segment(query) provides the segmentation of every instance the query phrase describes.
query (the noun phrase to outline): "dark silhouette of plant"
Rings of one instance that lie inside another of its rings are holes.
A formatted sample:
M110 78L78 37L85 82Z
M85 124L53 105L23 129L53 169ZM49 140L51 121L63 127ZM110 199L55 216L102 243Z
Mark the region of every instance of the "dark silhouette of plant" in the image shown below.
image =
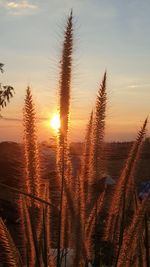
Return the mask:
M2 74L4 71L3 69L4 65L3 63L0 63L0 70Z
M14 94L14 88L12 86L8 85L3 86L0 82L0 109L6 107L7 103L11 100L9 99L12 98ZM0 70L2 74L4 71L3 69L4 65L5 64L0 63Z

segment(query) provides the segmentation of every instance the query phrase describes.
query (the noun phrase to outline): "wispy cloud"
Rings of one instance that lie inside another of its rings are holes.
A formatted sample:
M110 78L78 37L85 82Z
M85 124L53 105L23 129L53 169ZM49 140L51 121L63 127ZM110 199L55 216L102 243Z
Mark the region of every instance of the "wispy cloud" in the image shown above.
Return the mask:
M37 12L38 8L38 6L32 3L30 3L32 2L27 0L13 1L8 1L2 0L2 1L0 0L0 6L4 8L8 13L8 14L15 15L29 15L34 13Z
M8 121L18 122L23 121L19 118L5 117L4 118L1 114L0 116L0 120L7 121Z
M15 122L22 122L22 119L20 118L6 117L5 117L1 115L0 116L0 120L5 121L7 121L12 122L10 121ZM45 121L46 121L50 118L46 117L38 117L37 120L38 123Z
M7 3L7 7L13 9L37 9L37 6L29 3L28 1L20 1L20 3L18 2L12 1Z
M140 88L145 87L143 88L147 87L150 87L150 83L146 83L148 84L132 84L127 86L127 87L132 89L136 88Z

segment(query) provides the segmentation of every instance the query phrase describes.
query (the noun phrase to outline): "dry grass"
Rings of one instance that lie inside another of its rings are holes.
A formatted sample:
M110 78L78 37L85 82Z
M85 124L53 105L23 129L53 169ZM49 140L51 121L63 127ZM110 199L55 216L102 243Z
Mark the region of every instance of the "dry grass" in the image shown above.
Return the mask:
M41 190L40 166L38 149L35 108L33 102L31 89L27 87L24 110L24 136L25 158L25 187L18 190L12 187L0 183L1 189L6 188L19 195L21 237L19 242L22 242L18 248L10 235L4 222L0 218L0 266L53 267L81 267L87 267L89 262L95 267L109 266L122 267L136 266L144 267L149 266L149 224L148 219L149 193L141 203L137 198L136 179L135 181L137 166L138 166L146 132L147 118L137 136L122 170L120 177L118 177L112 197L108 197L109 191L109 186L103 185L103 172L107 170L103 161L107 96L107 89L106 85L107 79L105 72L98 93L95 108L90 117L85 138L84 153L81 168L78 172L77 177L74 177L69 152L68 136L71 92L72 58L73 46L73 18L72 11L67 20L62 51L60 75L59 107L61 123L61 127L58 136L56 168L56 178L60 195L58 207L55 203L50 203L51 195L51 180L46 183L42 195ZM52 232L55 226L51 224L52 208L58 210L58 224L55 243L57 247L53 248ZM104 217L103 212L106 208L105 203L109 201L109 207L108 212ZM73 251L72 263L69 259L71 251Z

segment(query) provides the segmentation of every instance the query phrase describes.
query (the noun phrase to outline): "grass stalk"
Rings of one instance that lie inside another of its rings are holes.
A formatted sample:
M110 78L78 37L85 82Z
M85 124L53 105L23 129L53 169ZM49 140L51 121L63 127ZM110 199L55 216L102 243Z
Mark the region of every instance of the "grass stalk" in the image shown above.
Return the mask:
M69 17L68 17L66 29L64 35L64 39L62 55L61 63L60 82L60 118L61 124L59 136L58 152L57 169L58 174L60 183L60 200L59 221L58 241L57 248L57 267L60 267L60 251L61 245L62 217L62 213L64 202L64 179L66 179L67 163L67 149L68 143L67 145L68 124L69 118L70 98L71 76L72 65L72 61L73 39L73 21L72 10Z

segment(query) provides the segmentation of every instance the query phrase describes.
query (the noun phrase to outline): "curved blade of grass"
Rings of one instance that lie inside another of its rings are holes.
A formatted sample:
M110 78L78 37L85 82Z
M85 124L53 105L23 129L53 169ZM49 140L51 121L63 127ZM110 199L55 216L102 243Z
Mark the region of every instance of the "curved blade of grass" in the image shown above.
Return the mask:
M1 265L12 267L20 267L24 266L22 264L20 255L18 250L15 245L9 232L6 226L1 218L0 219L0 265L3 264Z

